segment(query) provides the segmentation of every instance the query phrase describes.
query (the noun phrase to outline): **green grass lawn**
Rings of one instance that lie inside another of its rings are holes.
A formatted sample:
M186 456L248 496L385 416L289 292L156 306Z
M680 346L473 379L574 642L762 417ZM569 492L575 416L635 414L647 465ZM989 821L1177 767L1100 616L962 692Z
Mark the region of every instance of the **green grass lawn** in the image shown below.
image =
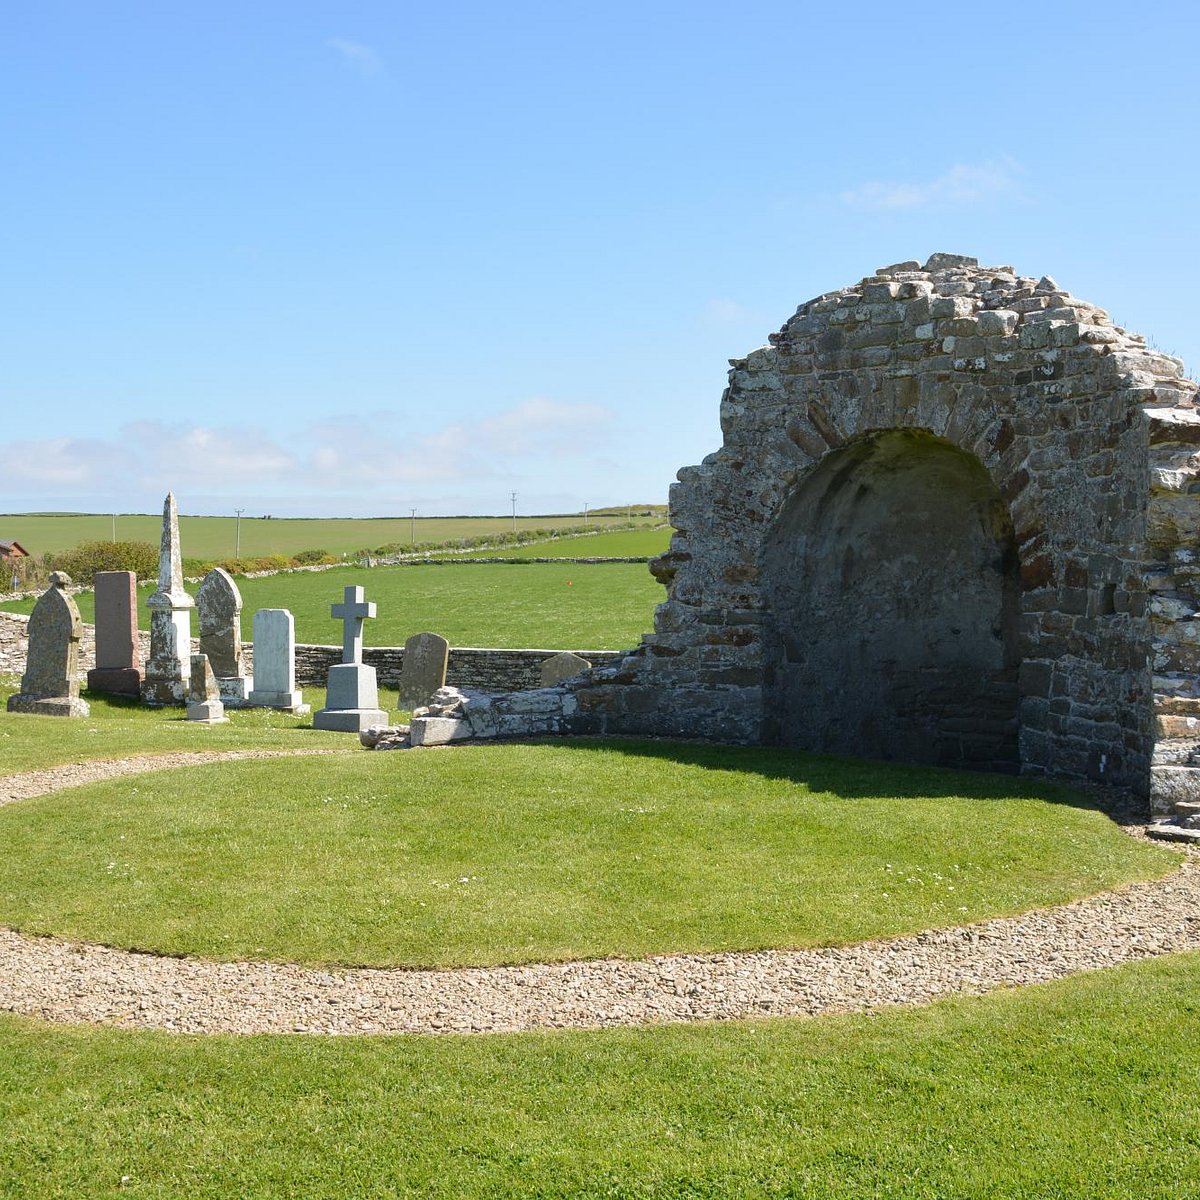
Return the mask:
M66 1028L0 1016L0 1195L25 1199L119 1196L192 1200L403 1197L680 1198L766 1197L820 1200L1188 1200L1200 1194L1200 1000L1200 955L1182 955L1021 990L878 1015L608 1031L435 1038L186 1037L96 1028Z
M415 524L406 516L359 519L322 518L318 519L272 518L265 521L259 512L243 515L240 525L240 552L247 557L275 554L292 555L307 549L323 549L335 556L394 543L415 544L512 531L512 517L418 517ZM114 526L112 514L0 514L0 537L16 540L32 555L69 549L85 541L112 539ZM180 516L180 533L184 556L209 560L233 557L238 544L235 518L232 512L227 516ZM160 543L161 512L154 514L117 514L116 539ZM517 531L583 525L582 515L517 517ZM630 520L646 525L661 525L664 516L597 516L592 517L592 525L623 523Z
M0 712L0 775L98 759L117 759L136 755L189 751L254 749L295 750L357 749L357 739L311 728L311 716L297 716L260 708L232 713L229 724L208 726L186 721L182 709L148 709L129 701L83 692L91 707L90 717L76 720ZM324 703L324 689L307 689L303 697L315 710ZM16 687L13 678L0 679L0 710ZM380 701L395 709L396 691L382 692Z
M260 608L288 607L295 617L297 642L340 645L342 628L330 615L330 605L340 601L345 585L362 585L378 607L378 618L365 622L365 643L377 646L402 645L409 636L420 631L435 631L457 646L564 649L618 650L634 646L653 625L653 608L665 599L665 591L643 564L481 564L362 568L349 567L320 572L295 572L237 580L243 599L243 638L251 641L253 612ZM94 621L94 596L89 592L76 597L82 617L88 623ZM139 620L142 629L149 629L145 600L154 587L146 584L140 591ZM6 611L31 612L35 597L0 605Z
M97 784L0 809L6 868L0 880L0 923L24 930L169 953L373 965L464 965L830 944L954 924L1067 899L1174 868L1176 853L1134 841L1064 789L923 768L832 759L790 751L659 743L586 741L474 746L427 752L215 764Z
M1031 988L876 1015L473 1037L188 1036L52 1024L0 1014L0 1196L27 1199L134 1196L168 1200L419 1197L785 1197L824 1200L1188 1200L1200 1194L1200 955L1180 955ZM638 954L655 945L799 944L972 919L1163 872L1176 860L1169 852L1132 841L1064 790L995 777L732 748L620 742L497 746L223 765L141 776L0 808L4 906L57 908L49 927L83 921L94 937L170 933L182 946L207 937L223 958L241 943L336 947L335 959L395 961L406 944L431 961L486 961L550 950ZM173 748L354 746L354 738L304 729L305 719L239 712L228 727L192 728L172 715L97 700L91 719L70 721L0 713L0 772Z

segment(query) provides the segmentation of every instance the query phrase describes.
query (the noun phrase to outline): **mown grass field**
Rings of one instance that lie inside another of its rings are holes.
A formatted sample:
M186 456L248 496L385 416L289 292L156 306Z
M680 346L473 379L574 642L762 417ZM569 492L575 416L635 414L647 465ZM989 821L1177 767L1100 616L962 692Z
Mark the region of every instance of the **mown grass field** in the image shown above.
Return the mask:
M394 543L417 544L512 531L512 517L418 517L414 523L407 517L298 519L280 518L263 519L265 514L245 512L240 523L240 551L245 558L279 553L288 557L304 550L321 549L338 556ZM112 514L0 514L0 538L17 540L33 555L69 549L85 541L107 541L115 536ZM211 560L233 557L237 543L235 515L222 516L180 516L180 535L184 557ZM116 539L160 543L162 512L154 514L116 514ZM581 514L516 518L517 530L570 527L585 523ZM595 526L633 521L648 525L662 525L662 514L647 517L594 515L588 519Z
M159 1200L453 1198L782 1198L811 1200L1188 1200L1200 1194L1199 955L1176 956L1021 990L878 1015L474 1037L196 1037L46 1024L0 1015L0 1195L45 1200L130 1196Z
M1175 868L1177 855L1126 837L1102 813L1078 806L1070 792L1006 779L816 757L780 750L621 741L488 745L424 754L355 754L332 765L322 758L225 763L108 782L0 810L6 869L0 884L0 925L162 953L376 966L456 966L835 944L953 924L1053 903Z
M1033 988L869 1016L466 1037L177 1036L108 1028L66 1027L0 1014L0 1197L265 1197L810 1197L825 1200L1027 1200L1180 1200L1200 1194L1200 1056L1200 956L1182 955ZM487 961L553 928L566 953L590 943L632 954L656 943L730 937L781 944L959 919L1162 871L1173 854L1131 841L1067 792L1007 779L754 751L634 743L474 747L412 754L363 754L346 735L318 733L281 714L235 713L229 726L196 729L172 715L98 700L89 719L68 721L0 713L0 772L177 748L345 746L346 756L200 767L23 801L0 810L6 905L44 907L47 929L84 921L95 935L170 930L187 945L213 923L228 947L257 929L294 954L303 937L318 958L359 959L373 942L390 961L405 937L424 959ZM429 919L412 898L437 897Z
M414 633L431 630L447 638L452 645L517 648L617 650L637 645L642 634L653 629L653 609L666 595L644 564L456 564L366 568L348 567L316 572L294 572L236 580L243 599L243 638L251 641L254 610L279 606L293 611L299 643L341 644L341 627L330 615L330 605L341 600L345 586L362 585L380 615L364 624L366 645L400 645ZM76 598L84 621L94 620L94 596L84 592ZM154 585L140 588L139 624L148 630L150 620L144 602ZM31 612L35 596L0 606L7 611Z

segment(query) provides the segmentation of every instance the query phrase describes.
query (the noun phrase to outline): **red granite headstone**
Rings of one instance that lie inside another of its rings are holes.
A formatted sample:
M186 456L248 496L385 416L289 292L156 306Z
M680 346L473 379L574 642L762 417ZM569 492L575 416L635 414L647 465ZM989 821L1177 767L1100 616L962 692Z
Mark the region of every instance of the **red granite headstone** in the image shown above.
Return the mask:
M141 683L140 658L140 640L137 625L137 606L136 575L132 571L97 572L95 580L96 667L87 674L87 686L91 690L120 695L139 696Z

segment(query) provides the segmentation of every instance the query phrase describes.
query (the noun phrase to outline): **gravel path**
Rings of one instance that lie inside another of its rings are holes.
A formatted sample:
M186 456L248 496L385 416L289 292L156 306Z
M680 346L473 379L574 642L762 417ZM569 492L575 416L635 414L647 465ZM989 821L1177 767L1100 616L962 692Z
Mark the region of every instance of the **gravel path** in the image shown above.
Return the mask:
M1166 880L1134 884L1071 904L957 928L833 949L667 956L636 962L609 960L518 967L447 970L311 969L290 965L167 958L0 931L0 1009L62 1022L90 1022L194 1033L314 1033L321 1034L490 1032L862 1011L1037 982L1162 954L1200 948L1200 856L1192 855ZM270 751L176 754L36 772L0 781L0 803L99 778L217 759L265 757Z
M10 803L90 783L158 770L216 762L341 752L336 750L244 750L166 753L157 755L145 755L107 761L91 761L80 764L70 764L0 778L0 807Z

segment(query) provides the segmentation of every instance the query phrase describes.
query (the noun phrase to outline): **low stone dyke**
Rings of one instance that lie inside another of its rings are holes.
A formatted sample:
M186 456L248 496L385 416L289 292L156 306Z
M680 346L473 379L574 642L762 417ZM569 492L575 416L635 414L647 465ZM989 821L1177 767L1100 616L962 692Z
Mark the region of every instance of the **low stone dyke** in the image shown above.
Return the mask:
M539 688L542 663L562 651L554 649L505 649L450 647L446 682L452 686L475 691L498 692L523 691ZM341 661L341 646L298 644L296 648L296 674L298 686L323 686L330 667ZM363 662L376 668L380 686L397 687L404 654L404 647L364 647ZM594 666L606 665L620 660L629 651L573 650Z
M446 680L450 685L474 691L503 692L532 690L540 687L541 663L559 653L561 649L504 649L451 647ZM0 613L0 673L19 675L25 670L28 617L22 614ZM296 686L324 687L329 667L341 661L342 647L299 643L296 647ZM388 687L397 687L405 648L401 647L365 647L363 661L377 668L379 684ZM83 676L95 661L94 626L84 625L84 638L80 644L80 672ZM613 664L629 651L574 650L596 667ZM253 673L253 646L247 642L243 648L246 673ZM198 652L198 639L193 639L193 651ZM148 639L143 635L143 658Z

